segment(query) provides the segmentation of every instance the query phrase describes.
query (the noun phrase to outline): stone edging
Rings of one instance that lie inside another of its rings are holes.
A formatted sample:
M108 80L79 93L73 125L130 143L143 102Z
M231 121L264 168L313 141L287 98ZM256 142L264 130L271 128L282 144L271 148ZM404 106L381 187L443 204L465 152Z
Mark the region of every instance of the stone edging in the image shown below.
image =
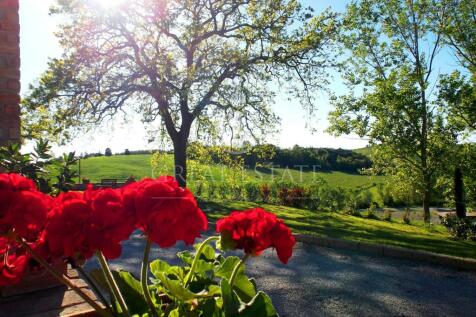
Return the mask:
M465 270L476 271L476 260L474 259L443 255L431 252L414 250L393 246L374 244L337 239L333 238L313 236L311 235L299 234L295 235L296 241L304 243L333 248L342 248L385 256L423 262Z

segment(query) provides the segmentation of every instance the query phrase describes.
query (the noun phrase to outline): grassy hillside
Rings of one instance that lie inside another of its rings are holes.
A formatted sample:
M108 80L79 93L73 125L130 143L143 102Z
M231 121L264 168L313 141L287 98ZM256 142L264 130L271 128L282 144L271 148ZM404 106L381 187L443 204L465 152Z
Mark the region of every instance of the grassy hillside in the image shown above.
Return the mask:
M370 156L372 149L371 147L366 147L362 148L353 150L354 152L364 155L368 157L370 157Z
M210 219L215 220L227 215L231 210L243 210L260 206L274 213L284 220L294 233L299 233L377 244L383 244L462 257L476 258L476 242L468 241L454 241L442 225L433 225L429 228L423 224L417 224L408 225L394 221L390 222L343 215L338 213L320 212L313 212L302 209L265 204L258 204L247 202L226 202L212 203L208 202L202 206Z
M277 169L261 171L249 170L245 170L241 176L244 181L252 181L265 182L282 181L307 184L319 181L319 179L323 179L332 186L345 188L372 187L384 181L384 177L380 176L375 177L351 174L347 174L342 172L319 172L305 171L301 173L299 170L283 169ZM132 175L137 178L154 176L151 166L151 155L145 154L140 155L122 155L107 157L93 157L81 160L81 177L85 177L94 182L98 182L102 179L115 178L113 179L123 180ZM215 165L205 167L205 174L207 178L219 181L223 179L222 175L225 174L225 167ZM166 169L172 174L173 158L169 155L165 161ZM194 172L192 168L189 172L189 179L193 180L194 176Z

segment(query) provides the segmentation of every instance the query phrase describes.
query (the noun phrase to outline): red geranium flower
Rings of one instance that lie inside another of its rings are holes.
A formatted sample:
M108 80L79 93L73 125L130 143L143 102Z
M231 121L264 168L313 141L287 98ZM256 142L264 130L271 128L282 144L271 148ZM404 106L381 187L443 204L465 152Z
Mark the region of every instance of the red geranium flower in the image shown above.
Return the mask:
M121 253L120 241L127 240L135 228L135 215L127 212L124 206L123 199L119 191L111 189L106 189L97 191L89 190L85 192L87 199L90 203L92 210L92 217L90 231L88 236L90 243L94 248L103 252L106 258L111 259L119 257Z
M13 285L20 282L28 266L29 257L25 253L24 251L19 248L17 244L5 237L0 237L0 287L5 286Z
M0 231L5 232L15 228L16 232L26 239L30 240L35 239L35 235L42 229L45 223L47 214L51 201L50 197L37 191L35 184L29 179L17 174L0 174Z
M88 234L90 231L92 210L85 199L83 194L79 193L69 193L65 194L60 194L55 200L54 206L49 215L47 225L46 225L44 238L47 243L49 252L54 256L58 257L89 258L93 255L94 250L89 243Z
M120 192L112 189L98 190L88 188L84 193L70 192L59 195L55 201L55 206L50 215L48 224L45 231L45 239L52 254L58 256L90 258L96 250L102 251L107 259L113 259L119 257L121 253L120 241L127 240L135 227L135 218L133 214L128 213L124 207L123 200Z
M222 237L222 241L225 247L230 247L234 249L243 249L246 254L255 255L259 255L266 249L272 247L276 249L279 259L286 264L292 255L292 250L295 244L295 240L289 228L279 219L272 213L266 211L260 208L257 208L244 211L233 211L230 216L222 219L217 222L217 231L221 233Z
M188 245L193 244L195 238L200 237L201 231L206 230L208 225L206 217L198 206L192 193L187 189L181 188L173 177L169 176L164 176L154 180L148 179L129 185L123 189L124 201L128 209L136 213L138 225L147 235L149 239L159 245L160 247L165 248L175 245L177 241L182 240Z
M21 191L37 191L35 184L30 180L20 175L16 174L0 174L0 222L10 207L10 206L13 201L13 193Z
M15 232L28 241L33 241L37 239L39 234L43 229L46 223L48 213L52 205L53 200L50 196L37 191L23 191L19 192L15 192L12 197L13 201L10 205L10 207L5 216L4 220L6 224L14 228Z

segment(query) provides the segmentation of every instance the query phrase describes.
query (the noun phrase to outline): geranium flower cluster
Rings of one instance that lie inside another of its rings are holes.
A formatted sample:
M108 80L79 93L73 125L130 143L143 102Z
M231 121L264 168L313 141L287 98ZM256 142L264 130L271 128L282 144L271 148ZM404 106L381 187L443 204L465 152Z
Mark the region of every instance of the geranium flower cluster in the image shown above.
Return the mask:
M245 211L236 211L231 213L231 215L217 222L217 231L221 233L223 243L227 248L234 249L243 249L246 254L255 256L259 255L265 250L269 248L275 248L279 258L282 262L286 264L292 255L292 251L295 244L295 239L290 230L285 224L272 213L266 211L261 208L256 208Z
M0 174L0 286L18 283L28 266L31 257L20 244L22 243L48 261L71 259L80 264L94 255L100 253L107 259L115 259L121 255L121 242L128 239L132 232L137 229L141 230L148 239L163 248L174 246L179 240L190 246L208 226L207 218L199 207L192 193L187 189L181 188L173 177L165 176L154 179L145 179L128 185L121 189L104 189L94 190L91 185L83 192L73 192L63 193L54 198L39 191L31 180L16 174ZM243 212L235 212L218 222L217 229L236 249L243 249L247 254L258 255L264 250L271 247L276 248L280 260L285 264L290 259L295 241L289 229L276 216L261 209L255 209Z

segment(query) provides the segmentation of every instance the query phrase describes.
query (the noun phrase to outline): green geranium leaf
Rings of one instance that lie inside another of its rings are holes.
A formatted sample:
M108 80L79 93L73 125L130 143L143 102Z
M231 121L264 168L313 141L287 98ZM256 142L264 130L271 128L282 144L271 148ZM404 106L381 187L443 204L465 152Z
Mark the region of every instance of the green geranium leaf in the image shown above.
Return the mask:
M144 299L141 284L138 280L133 277L132 274L126 271L111 271L114 277L130 311L140 315L144 314L148 312L148 306ZM105 290L109 289L108 285L101 270L95 269L90 272L90 275L99 286Z
M180 315L179 308L175 308L177 309L172 310L168 316L171 317L180 317Z
M182 251L177 253L177 257L178 257L186 264L190 266L191 266L194 258L193 254L189 251Z
M157 274L162 273L164 273L169 276L171 275L177 278L178 280L183 281L184 275L185 277L184 270L184 269L178 266L172 266L167 263L167 262L160 260L156 260L151 263L150 264L150 269L152 274L157 278L158 278Z
M155 277L157 272L168 272L171 267L167 262L160 260L156 260L150 263L150 268L151 272Z
M201 274L205 273L209 271L213 271L214 269L214 264L203 260L199 259L196 264L195 270L195 274Z
M215 252L214 248L207 244L203 247L201 256L205 258L206 260L213 261L215 260ZM201 246L201 242L200 244L195 244L194 246L195 250L199 250L197 249Z
M177 280L171 280L163 273L158 272L156 277L161 281L163 287L165 292L169 295L179 300L184 302L188 302L196 298L197 295L190 291L186 288Z
M246 302L250 301L256 294L256 289L255 285L251 282L245 274L245 265L242 265L239 270L235 280L233 287L242 301ZM215 274L216 276L229 280L234 269L236 265L240 262L239 258L235 256L231 256L226 258L224 262L216 269Z
M203 311L202 312L202 315L208 317L220 317L222 316L221 309L222 308L218 307L215 299L211 298L206 300L199 306L199 310Z
M279 317L274 307L270 298L264 293L260 291L256 295L250 302L240 309L239 316L248 317L253 317L257 316L264 317Z
M221 284L221 288L223 303L223 309L225 316L226 317L233 317L238 316L241 304L238 298L238 297L232 289L227 280L226 279L222 279Z

